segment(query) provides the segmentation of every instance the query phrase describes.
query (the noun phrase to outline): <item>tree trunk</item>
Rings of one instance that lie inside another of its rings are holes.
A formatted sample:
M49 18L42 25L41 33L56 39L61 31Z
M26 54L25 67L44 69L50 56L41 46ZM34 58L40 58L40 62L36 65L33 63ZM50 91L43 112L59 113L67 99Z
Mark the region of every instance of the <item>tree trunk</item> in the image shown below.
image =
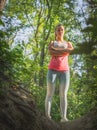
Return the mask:
M40 68L39 75L39 86L43 86L44 84L44 70L42 68L43 67L45 54L44 53L44 45L43 48L41 50L40 60L40 64L41 70Z
M1 12L4 8L6 3L6 0L0 0L0 10Z
M89 113L82 117L78 119L72 121L64 122L66 123L55 122L54 120L50 120L45 117L44 114L41 113L36 106L33 100L33 96L31 93L24 89L19 87L12 87L14 88L10 88L4 89L6 88L0 88L0 130L97 130L97 109L95 109Z

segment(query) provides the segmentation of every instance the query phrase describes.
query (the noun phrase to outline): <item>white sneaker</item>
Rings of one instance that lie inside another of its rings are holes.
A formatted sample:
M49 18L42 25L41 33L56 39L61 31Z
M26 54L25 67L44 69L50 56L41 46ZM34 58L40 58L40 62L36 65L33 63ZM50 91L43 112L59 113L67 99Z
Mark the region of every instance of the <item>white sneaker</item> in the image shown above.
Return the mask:
M60 123L61 122L65 122L69 121L66 117L65 119L61 119Z

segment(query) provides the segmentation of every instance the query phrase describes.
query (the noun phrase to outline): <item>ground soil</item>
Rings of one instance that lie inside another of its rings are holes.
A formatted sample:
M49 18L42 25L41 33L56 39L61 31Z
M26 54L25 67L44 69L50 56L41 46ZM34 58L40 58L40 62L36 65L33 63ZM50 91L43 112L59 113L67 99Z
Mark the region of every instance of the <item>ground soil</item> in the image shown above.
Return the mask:
M91 112L80 118L72 121L70 121L63 123L57 122L53 120L50 120L43 115L36 106L31 93L28 91L20 87L13 87L9 88L5 88L7 89L1 88L0 95L0 130L97 130L97 109L93 109Z

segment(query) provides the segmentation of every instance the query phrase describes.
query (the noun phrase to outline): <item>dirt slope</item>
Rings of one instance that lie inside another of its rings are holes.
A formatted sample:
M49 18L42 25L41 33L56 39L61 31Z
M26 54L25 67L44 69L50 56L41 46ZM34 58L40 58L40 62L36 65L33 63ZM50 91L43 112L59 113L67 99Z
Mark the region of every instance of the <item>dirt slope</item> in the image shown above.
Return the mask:
M36 106L34 101L33 100L31 93L27 91L22 88L13 88L3 89L1 87L0 94L0 130L97 130L97 113L96 109L94 110L90 113L76 120L71 121L64 123L56 122L52 120L51 121L48 119L42 114L40 112Z

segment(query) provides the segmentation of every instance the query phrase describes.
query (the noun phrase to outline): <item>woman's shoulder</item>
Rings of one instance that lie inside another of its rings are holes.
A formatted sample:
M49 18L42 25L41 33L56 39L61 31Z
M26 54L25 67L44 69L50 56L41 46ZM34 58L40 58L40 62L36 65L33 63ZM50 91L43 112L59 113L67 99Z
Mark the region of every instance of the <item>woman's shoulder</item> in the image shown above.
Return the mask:
M66 41L64 42L68 44L68 46L72 46L72 42L70 41Z
M54 43L53 39L52 42L51 40L49 44L53 44Z
M70 41L65 41L69 44L72 44L72 42Z

